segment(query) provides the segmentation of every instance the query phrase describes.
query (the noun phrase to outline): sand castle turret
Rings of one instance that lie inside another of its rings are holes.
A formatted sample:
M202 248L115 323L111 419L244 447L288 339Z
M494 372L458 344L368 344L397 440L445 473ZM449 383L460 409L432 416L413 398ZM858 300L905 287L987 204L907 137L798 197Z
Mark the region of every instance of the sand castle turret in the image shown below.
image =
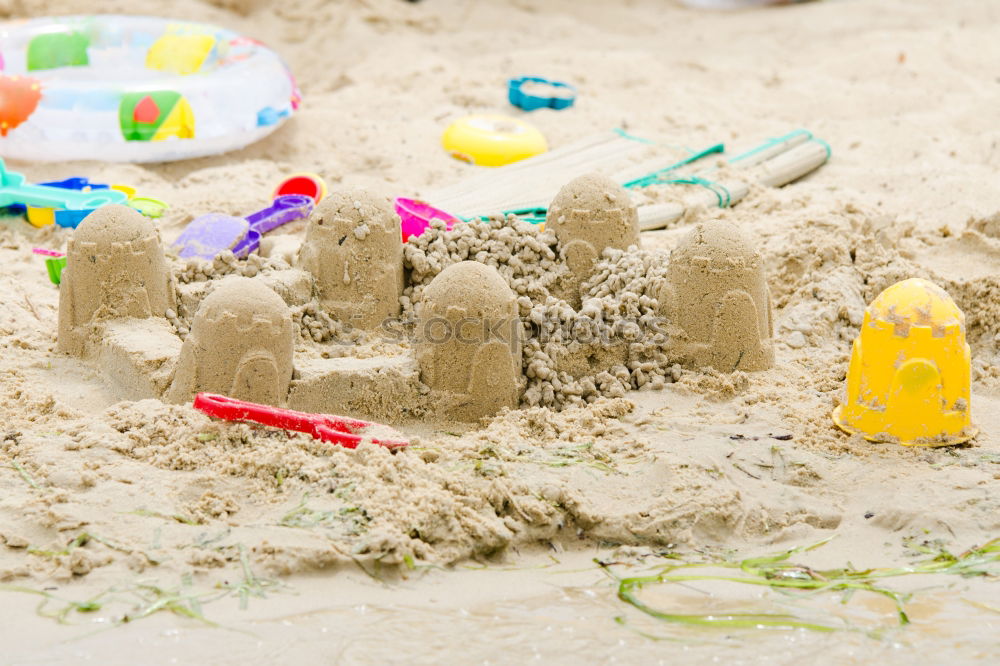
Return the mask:
M521 326L514 294L495 268L475 262L465 261L448 267L433 279L425 290L418 310L416 351L422 381L432 389L431 401L443 417L463 421L472 421L494 414L505 407L515 408L519 402L522 388L521 355Z
M66 267L63 272L60 290L58 339L58 350L78 356L82 354L92 323L117 319L163 317L167 309L175 308L175 293L158 232L151 221L132 208L120 205L106 205L94 211L83 220L68 243Z
M285 402L293 370L294 327L289 308L277 294L259 280L229 275L221 281L218 285L201 303L195 315L189 336L184 342L173 381L165 396L167 402L181 403L190 401L195 393L203 391L217 393L238 399L278 406Z
M667 285L660 292L660 312L669 320L672 336L672 351L681 363L691 368L712 367L724 372L739 370L754 371L770 368L774 364L773 329L769 289L766 284L761 257L744 233L729 222L711 221L699 224L681 240L670 256Z
M590 173L576 178L563 186L551 203L546 218L546 227L553 230L562 247L562 255L572 274L572 279L576 288L592 274L594 265L605 249L610 247L626 250L629 246L640 246L640 230L637 209L626 190L610 179L597 173Z
M347 190L333 194L322 201L310 216L305 239L298 256L298 266L313 275L320 302L327 311L341 321L357 328L372 329L388 318L398 316L401 308L399 300L404 286L403 273L401 222L389 198L361 190Z

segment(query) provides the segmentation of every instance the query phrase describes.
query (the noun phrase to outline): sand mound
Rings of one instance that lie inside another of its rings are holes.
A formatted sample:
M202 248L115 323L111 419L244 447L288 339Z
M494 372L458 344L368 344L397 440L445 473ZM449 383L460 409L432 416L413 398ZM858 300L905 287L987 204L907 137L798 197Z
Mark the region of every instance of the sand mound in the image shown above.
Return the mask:
M294 334L291 315L288 308L278 295L260 281L236 276L230 276L221 280L199 306L190 333L182 347L174 379L164 398L168 402L187 403L199 392L219 393L236 399L279 406L285 402L292 374Z
M667 285L660 295L660 309L672 330L671 350L682 364L695 369L711 367L724 372L765 370L774 364L773 329L770 298L761 257L747 236L734 224L721 221L698 223L678 244L670 256Z
M521 373L521 327L514 295L495 268L475 262L466 261L451 265L434 278L425 290L418 309L416 350L422 381L433 390L429 398L441 415L448 419L474 421L518 405L522 386Z
M342 190L331 194L318 205L310 217L304 241L299 253L297 264L315 278L315 288L321 305L334 319L360 329L373 329L400 312L399 297L403 289L402 244L399 218L389 198L360 190Z
M82 221L67 245L67 263L62 276L59 313L59 349L67 353L81 356L87 337L91 334L90 323L125 318L163 317L175 304L174 288L158 233L152 222L131 208L119 205L108 205L97 209Z

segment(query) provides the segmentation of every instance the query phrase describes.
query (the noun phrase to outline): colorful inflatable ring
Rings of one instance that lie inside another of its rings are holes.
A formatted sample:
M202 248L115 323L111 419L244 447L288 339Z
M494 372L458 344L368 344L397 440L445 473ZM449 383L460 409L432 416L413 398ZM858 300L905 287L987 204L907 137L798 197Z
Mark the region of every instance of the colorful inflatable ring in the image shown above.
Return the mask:
M0 22L0 156L35 161L86 159L128 162L172 161L220 153L247 146L274 131L298 107L300 96L291 73L280 57L257 41L214 26L148 17L97 15Z
M502 166L546 152L548 148L545 138L539 130L529 123L503 115L473 115L458 119L447 128L442 137L442 146L454 157L480 166Z

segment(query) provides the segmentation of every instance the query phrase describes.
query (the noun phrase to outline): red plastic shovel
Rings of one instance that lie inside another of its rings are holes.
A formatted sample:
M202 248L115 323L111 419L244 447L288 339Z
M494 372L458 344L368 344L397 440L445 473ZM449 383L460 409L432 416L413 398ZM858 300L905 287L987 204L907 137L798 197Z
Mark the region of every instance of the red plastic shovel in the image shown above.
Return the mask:
M337 416L306 413L243 401L212 393L199 393L194 397L193 407L213 417L231 421L251 422L282 429L306 433L318 439L336 444L353 450L365 439L369 439L374 444L393 449L406 447L410 442L403 440L381 440L367 437L358 433L379 424Z

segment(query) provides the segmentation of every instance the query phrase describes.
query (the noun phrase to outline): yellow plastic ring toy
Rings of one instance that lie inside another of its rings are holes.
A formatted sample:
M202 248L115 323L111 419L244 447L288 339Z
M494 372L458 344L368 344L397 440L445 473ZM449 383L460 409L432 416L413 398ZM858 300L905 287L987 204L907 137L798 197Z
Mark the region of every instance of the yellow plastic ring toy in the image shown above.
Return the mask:
M530 157L544 153L548 150L546 139L539 130L529 123L511 117L500 115L473 115L460 118L447 127L442 136L442 146L455 158L480 166L503 166Z

